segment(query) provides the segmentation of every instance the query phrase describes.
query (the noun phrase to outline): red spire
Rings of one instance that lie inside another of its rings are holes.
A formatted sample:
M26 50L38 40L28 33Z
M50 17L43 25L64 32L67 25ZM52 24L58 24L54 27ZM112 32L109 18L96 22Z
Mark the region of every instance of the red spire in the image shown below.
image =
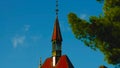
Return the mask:
M52 37L52 41L55 41L53 40L58 41L62 41L62 36L61 35L59 23L58 17L57 15L56 20L54 26L53 34Z

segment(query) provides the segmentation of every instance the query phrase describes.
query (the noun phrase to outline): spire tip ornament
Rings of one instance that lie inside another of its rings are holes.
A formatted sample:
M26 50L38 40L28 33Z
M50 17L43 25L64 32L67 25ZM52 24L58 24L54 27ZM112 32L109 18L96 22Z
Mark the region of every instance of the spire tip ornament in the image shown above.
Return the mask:
M59 9L58 8L58 0L56 0L56 15L58 16Z
M42 58L40 56L40 68L42 68Z

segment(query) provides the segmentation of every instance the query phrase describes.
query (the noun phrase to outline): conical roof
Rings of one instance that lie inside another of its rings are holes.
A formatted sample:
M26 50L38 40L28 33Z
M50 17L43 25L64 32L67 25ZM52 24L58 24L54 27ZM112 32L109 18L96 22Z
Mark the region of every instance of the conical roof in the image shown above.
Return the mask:
M58 17L57 15L55 22L53 31L52 40L53 41L62 41L62 38L60 29Z

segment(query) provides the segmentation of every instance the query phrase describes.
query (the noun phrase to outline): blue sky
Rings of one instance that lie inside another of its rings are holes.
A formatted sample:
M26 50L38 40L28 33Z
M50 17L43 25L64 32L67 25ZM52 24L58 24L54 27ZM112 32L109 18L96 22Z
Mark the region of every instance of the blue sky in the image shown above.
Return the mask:
M0 0L0 68L38 68L40 57L42 57L43 63L46 58L51 56L51 40L54 22L55 20L55 0ZM97 16L102 13L102 4L100 4L94 0L59 0L59 10L60 8L59 17L60 25L63 39L62 48L62 53L67 55L69 57L75 68L97 68L101 65L105 65L109 67L107 68L112 68L115 66L109 65L104 61L104 57L102 53L98 51L94 51L92 50L88 47L84 46L84 44L80 41L76 39L75 38L68 24L67 16L70 12L74 12L75 13L81 18L89 20L88 19L88 17L92 15L96 15Z

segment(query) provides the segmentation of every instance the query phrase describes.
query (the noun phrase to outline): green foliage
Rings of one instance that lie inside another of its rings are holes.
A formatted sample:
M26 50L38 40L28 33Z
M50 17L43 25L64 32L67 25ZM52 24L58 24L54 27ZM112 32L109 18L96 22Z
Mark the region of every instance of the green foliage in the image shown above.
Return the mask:
M101 2L105 1L103 0L97 0L95 1Z
M103 5L104 15L98 17L94 16L91 16L89 19L89 21L84 20L79 18L76 14L72 13L71 12L68 16L69 23L74 34L77 39L81 40L88 46L95 50L98 49L105 55L105 59L108 63L112 64L116 64L120 63L120 0L104 0L104 6ZM99 1L103 1L103 0L96 0Z

